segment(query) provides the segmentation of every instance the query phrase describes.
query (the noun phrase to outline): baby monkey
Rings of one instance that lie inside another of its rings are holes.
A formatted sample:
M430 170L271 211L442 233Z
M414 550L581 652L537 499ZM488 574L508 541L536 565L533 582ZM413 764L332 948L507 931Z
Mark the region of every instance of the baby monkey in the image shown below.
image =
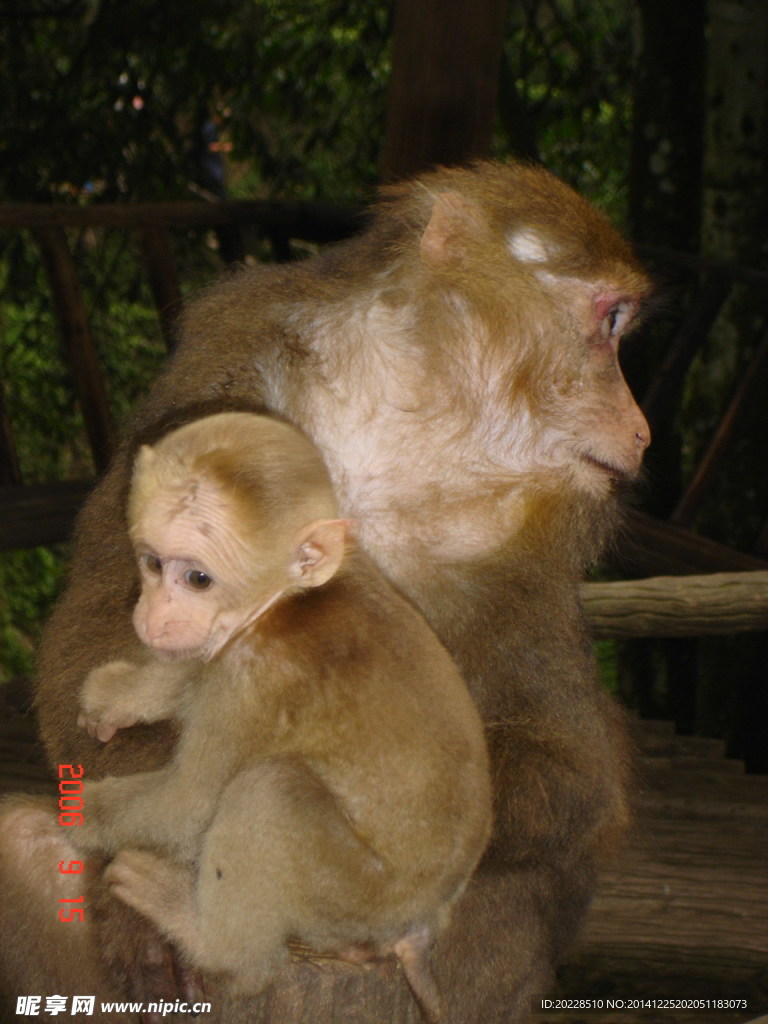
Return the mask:
M420 615L398 595L349 537L320 454L303 435L283 422L247 413L226 413L196 421L141 449L136 460L129 504L129 524L143 585L132 621L145 650L138 663L111 662L91 672L84 683L79 724L102 742L131 725L175 717L182 730L172 761L159 770L87 783L84 825L76 830L82 848L118 854L107 870L114 894L150 919L198 969L228 974L236 990L255 993L268 983L288 957L288 939L352 961L395 953L427 1020L439 1019L439 1002L425 956L484 851L491 824L490 780L482 724L457 668Z

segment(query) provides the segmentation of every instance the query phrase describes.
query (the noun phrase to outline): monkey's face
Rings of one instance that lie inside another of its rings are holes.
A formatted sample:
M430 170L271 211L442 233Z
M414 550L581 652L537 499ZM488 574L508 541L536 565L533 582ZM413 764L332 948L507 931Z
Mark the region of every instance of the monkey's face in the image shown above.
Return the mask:
M547 427L553 458L569 466L578 487L597 494L605 492L616 480L633 480L639 473L644 453L650 441L650 427L627 386L619 364L619 343L635 319L641 303L636 294L622 291L612 282L560 282L561 293L571 312L565 331L570 335L569 360L561 360L552 379L551 409L543 421Z
M258 557L239 539L230 511L212 488L199 485L179 509L177 495L158 493L132 531L142 584L141 595L134 611L133 622L139 639L163 659L212 658L230 637L241 630L261 612L277 587L273 565L259 564Z
M134 627L142 643L154 649L159 657L184 659L205 656L220 646L218 640L222 627L221 584L200 559L177 558L164 556L151 549L139 548L139 563L142 580L142 592L133 614Z
M309 417L313 439L321 446L343 504L362 520L366 539L377 529L383 536L387 511L397 505L421 508L434 529L424 542L431 548L447 551L445 540L437 540L442 509L466 502L468 490L479 511L460 538L453 529L450 544L451 557L492 545L520 520L521 506L514 496L567 487L601 501L612 497L616 481L636 477L651 433L623 378L618 359L620 341L636 317L650 284L626 245L602 216L565 186L533 169L518 168L511 179L505 171L438 173L423 196L430 215L397 289L387 279L373 308L351 314L355 337L372 339L351 352L328 330L323 363L330 386L313 390ZM456 192L445 190L455 180Z
M477 392L478 412L484 399L481 437L497 464L528 475L538 473L554 476L598 497L612 493L615 481L636 478L650 439L650 428L627 386L618 361L621 338L633 327L650 283L637 267L609 259L605 269L580 262L572 238L526 227L488 240L503 251L495 265L506 268L507 289L502 276L484 285L482 298L471 303L476 326L474 366L468 364L469 349L464 351L465 380L481 382ZM615 242L612 231L601 224L609 243Z

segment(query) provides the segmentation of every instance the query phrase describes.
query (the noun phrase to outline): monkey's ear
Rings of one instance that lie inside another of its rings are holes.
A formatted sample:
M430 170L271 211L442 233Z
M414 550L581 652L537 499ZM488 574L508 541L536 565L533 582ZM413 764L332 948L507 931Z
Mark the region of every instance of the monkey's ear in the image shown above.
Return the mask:
M290 569L291 574L302 587L317 587L328 581L338 571L345 554L348 525L346 520L335 519L314 521L301 529L294 541L292 562Z
M480 233L485 233L485 222L481 212L476 206L457 193L446 192L436 195L430 219L420 241L421 258L427 263L441 263L452 259L461 254L465 247L465 240L469 237L475 237Z
M147 468L156 460L157 456L153 448L145 444L140 446L139 450L134 462L134 469L137 473Z

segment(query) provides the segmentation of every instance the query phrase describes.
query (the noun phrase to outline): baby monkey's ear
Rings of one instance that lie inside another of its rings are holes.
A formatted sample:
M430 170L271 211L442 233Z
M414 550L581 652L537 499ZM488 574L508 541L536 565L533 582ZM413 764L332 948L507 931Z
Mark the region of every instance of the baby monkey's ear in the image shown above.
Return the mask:
M138 473L145 470L155 462L157 458L157 454L153 448L145 444L140 446L134 462L134 472Z
M332 578L339 568L345 555L349 524L347 520L337 519L315 520L301 529L294 539L290 572L293 579L302 586L307 588L320 586Z

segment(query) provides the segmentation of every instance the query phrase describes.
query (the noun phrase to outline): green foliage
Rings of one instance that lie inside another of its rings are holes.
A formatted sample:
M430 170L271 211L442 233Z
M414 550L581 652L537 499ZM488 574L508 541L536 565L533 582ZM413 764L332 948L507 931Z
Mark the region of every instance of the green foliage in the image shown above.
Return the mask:
M259 77L245 90L235 88L227 98L235 154L246 155L271 193L289 197L316 197L358 202L363 188L372 186L376 179L378 155L383 133L389 63L391 3L374 0L306 4L291 0L269 0L258 5L264 22L255 53ZM253 193L255 175L253 171L237 186Z
M0 378L4 383L4 402L14 435L23 478L26 483L60 479L81 479L93 475L92 461L83 433L82 416L76 404L72 380L63 355L49 299L49 288L30 238L24 238L25 244L8 253L8 260L0 262L6 269L3 296L0 306ZM108 387L108 399L114 420L120 424L161 367L165 352L156 315L137 258L126 247L126 237L122 232L88 232L70 240L78 267L79 280ZM14 274L7 272L13 262Z
M82 441L82 419L75 405L69 380L60 358L57 338L50 311L30 302L27 306L3 305L2 314L4 331L0 344L0 364L3 379L11 384L5 388L5 402L16 440L17 452L23 466L29 467L24 479L29 483L52 479L84 476L89 470L89 458Z
M50 306L48 286L29 236L17 236L5 250L0 283L0 376L6 413L11 424L23 479L26 484L63 479L89 479L94 473L91 456ZM156 375L166 354L156 318L135 256L126 246L125 236L119 232L90 232L69 239L77 260L80 282L108 386L108 399L115 422L123 422L135 402ZM66 559L64 546L53 549L38 549L0 554L0 681L29 672L34 641L56 595Z
M38 638L44 613L52 606L61 582L65 560L63 548L39 548L4 554L0 566L0 672L0 684L14 677L28 675L32 667L34 643Z
M631 0L518 0L510 5L507 39L504 49L496 151L498 156L511 152L541 161L602 207L618 223L625 218L631 113L630 78L632 61Z
M25 5L0 0L0 197L18 200L77 199L85 195L155 199L193 195L206 187L200 172L204 124L218 117L222 136L232 143L230 184L233 194L297 196L355 201L374 183L384 124L393 3L382 0L316 0L312 5L293 0L71 0ZM518 0L510 6L495 152L539 157L579 188L607 202L612 212L622 212L627 161L631 0Z
M0 10L0 155L0 197L17 200L71 199L93 193L105 198L157 199L189 195L205 187L200 174L204 124L215 115L230 125L235 160L247 160L247 187L331 198L358 198L361 182L373 180L383 115L389 39L389 3L365 1L343 3L321 0L309 5L290 0L83 0L24 5L6 3Z
M594 652L597 666L598 676L602 686L609 692L616 694L618 690L618 668L616 644L614 640L602 640L594 643Z

